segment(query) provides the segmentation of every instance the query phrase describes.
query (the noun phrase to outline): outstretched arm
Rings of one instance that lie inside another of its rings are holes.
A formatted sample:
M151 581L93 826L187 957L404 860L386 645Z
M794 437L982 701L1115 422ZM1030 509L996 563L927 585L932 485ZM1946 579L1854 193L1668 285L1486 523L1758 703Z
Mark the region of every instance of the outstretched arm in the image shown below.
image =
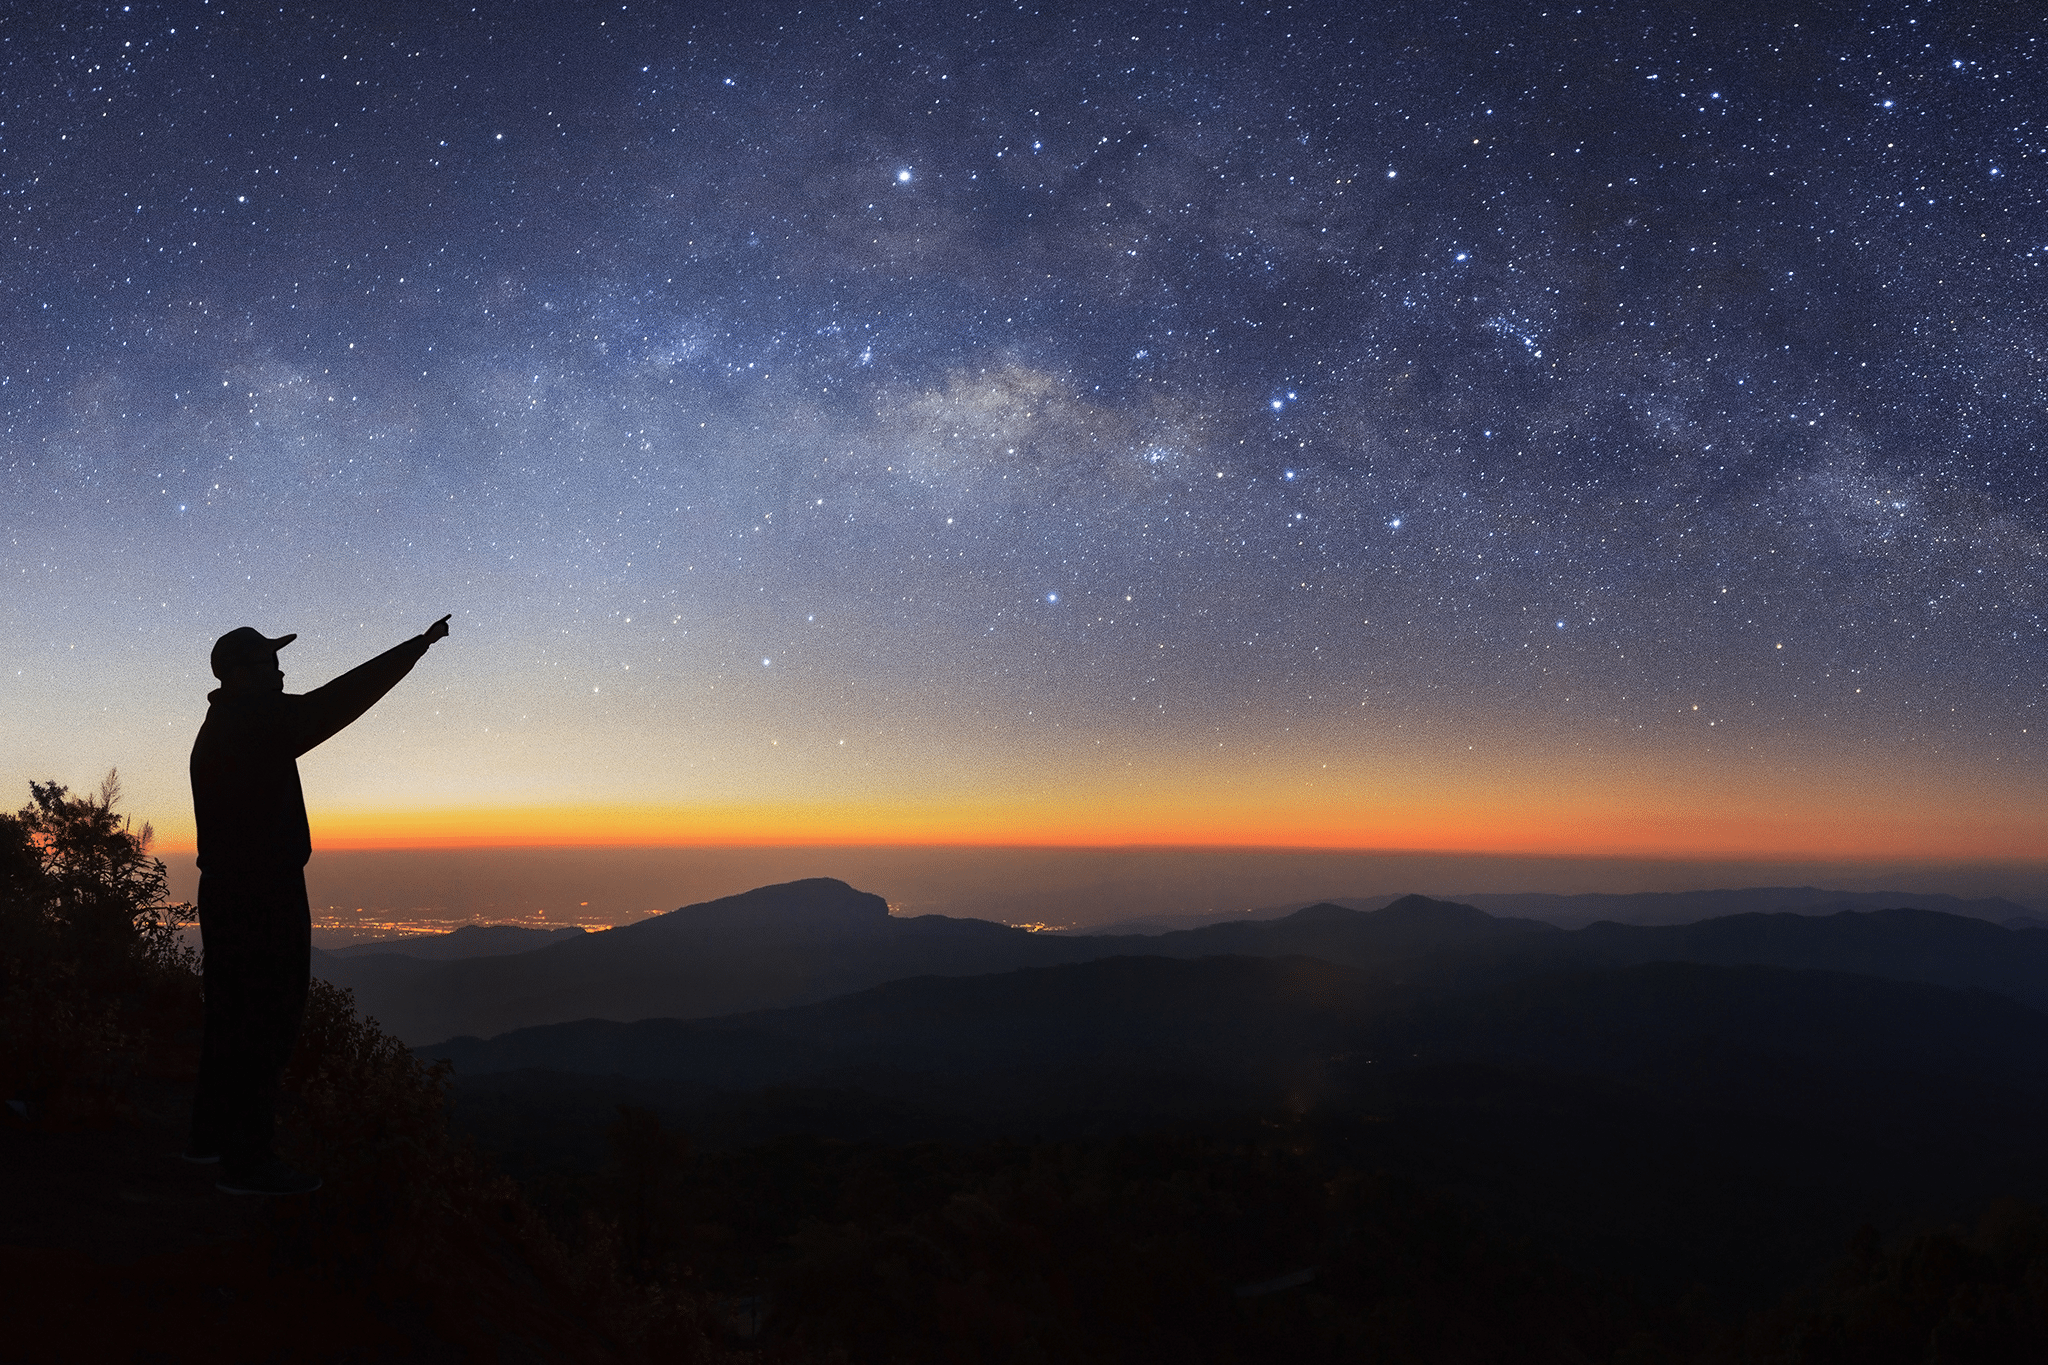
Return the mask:
M306 694L292 699L292 736L294 757L317 746L362 715L404 677L433 643L449 635L446 615L423 632Z

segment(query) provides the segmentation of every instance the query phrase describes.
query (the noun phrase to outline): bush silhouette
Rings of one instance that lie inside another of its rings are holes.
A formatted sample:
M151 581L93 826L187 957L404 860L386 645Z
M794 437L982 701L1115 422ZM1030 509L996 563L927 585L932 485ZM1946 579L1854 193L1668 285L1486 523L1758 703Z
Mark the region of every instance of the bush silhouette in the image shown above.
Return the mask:
M117 772L109 772L95 794L75 797L58 782L30 783L31 802L12 814L0 814L0 1095L43 1123L87 1122L118 1109L123 1076L180 1029L196 1027L200 1002L196 954L182 943L180 931L194 921L193 907L169 901L165 866L148 852L154 831L116 812L121 793Z
M1974 1230L1925 1231L1887 1248L1875 1229L1866 1227L1852 1239L1847 1256L1818 1291L1795 1299L1752 1326L1752 1358L1791 1365L1914 1365L1927 1360L1972 1365L2040 1358L2042 1343L2048 1340L2048 1212L2015 1199L1992 1204Z
M277 1204L269 1221L274 1256L286 1264L326 1268L387 1301L411 1303L443 1339L485 1359L546 1346L565 1359L710 1361L722 1358L717 1319L702 1296L689 1292L679 1266L651 1275L630 1275L620 1242L634 1239L635 1228L592 1219L572 1243L552 1230L511 1180L493 1171L470 1144L451 1134L446 1109L447 1063L426 1063L356 1010L350 993L315 978L298 1047L286 1076L281 1145L292 1160L321 1173L327 1184L319 1194Z

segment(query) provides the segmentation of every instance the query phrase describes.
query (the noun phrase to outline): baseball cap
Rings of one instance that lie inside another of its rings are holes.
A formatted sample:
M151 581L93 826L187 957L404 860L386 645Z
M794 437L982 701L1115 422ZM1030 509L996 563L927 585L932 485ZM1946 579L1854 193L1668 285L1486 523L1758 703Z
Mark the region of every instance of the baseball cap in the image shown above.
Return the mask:
M211 670L217 678L225 680L228 671L240 664L259 663L296 639L295 633L276 638L266 638L251 627L243 626L226 633L215 642L211 652Z

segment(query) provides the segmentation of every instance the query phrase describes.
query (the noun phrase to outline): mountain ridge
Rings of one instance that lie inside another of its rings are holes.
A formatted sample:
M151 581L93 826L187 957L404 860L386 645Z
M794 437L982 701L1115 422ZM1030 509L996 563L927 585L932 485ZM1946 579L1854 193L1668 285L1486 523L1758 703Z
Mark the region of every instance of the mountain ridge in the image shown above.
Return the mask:
M1899 1071L1936 1085L1974 1077L2026 1097L2048 1080L2048 1014L1991 992L1795 968L1664 962L1565 968L1444 994L1389 987L1378 974L1304 958L1114 957L972 978L926 976L899 980L823 1002L705 1019L581 1020L518 1030L493 1038L456 1037L415 1050L453 1063L459 1080L530 1070L668 1082L700 1094L776 1087L863 1088L905 1099L953 1088L978 1096L976 1106L1046 1114L1069 1083L1089 1074L1144 1076L1185 1088L1195 1108L1233 1094L1254 1105L1327 1099L1373 1085L1374 1070L1482 1064L1533 1066L1644 1084L1646 1076L1681 1098L1755 1087L1740 1058L1762 1058L1837 1079Z
M1456 898L1492 913L1522 914L1564 927L1579 927L1602 921L1640 925L1677 925L1747 913L1831 914L1844 909L1871 910L1909 906L1998 923L2036 913L2027 907L2003 898L1962 898L1940 893L1882 891L1860 892L1801 886L1732 888L1671 892L1602 893L1476 893Z
M1496 916L1469 905L1410 895L1370 912L1321 901L1275 921L1235 921L1147 936L1056 935L944 916L891 917L881 897L822 878L763 888L520 953L440 962L385 954L347 958L315 952L315 974L354 990L366 1011L408 1042L465 1035L488 1036L520 1027L585 1018L696 1018L817 1002L909 976L975 976L1117 956L1299 956L1382 973L1391 981L1416 972L1446 987L1474 985L1569 965L1627 965L1661 959L1859 971L1883 977L1987 989L2048 1006L2048 930L2013 930L1940 912L1914 910L1733 916L1689 926L1598 925L1567 931L1541 921Z

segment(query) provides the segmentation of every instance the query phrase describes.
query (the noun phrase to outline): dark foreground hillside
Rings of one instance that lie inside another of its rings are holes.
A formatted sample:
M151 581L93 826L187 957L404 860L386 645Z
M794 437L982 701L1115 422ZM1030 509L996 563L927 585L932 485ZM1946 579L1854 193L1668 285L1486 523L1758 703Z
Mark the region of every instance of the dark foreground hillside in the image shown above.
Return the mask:
M627 1108L605 1126L606 1154L589 1163L556 1159L528 1182L554 1216L570 1220L594 1205L621 1209L627 1242L651 1258L691 1264L706 1287L760 1310L767 1359L853 1361L1349 1362L1354 1361L1848 1362L2037 1360L2048 1337L2041 1282L2048 1274L2048 1223L2037 1206L1994 1201L1975 1219L1886 1235L1863 1227L1794 1274L1794 1289L1748 1306L1700 1282L1652 1292L1630 1277L1588 1273L1544 1231L1505 1231L1485 1192L1463 1187L1410 1136L1391 1140L1332 1115L1247 1117L1241 1124L1068 1142L848 1142L801 1136L705 1150L648 1111ZM1708 1191L1685 1206L1653 1210L1667 1243L1729 1234Z
M1828 973L1668 964L1553 973L1450 996L1423 987L1388 993L1372 974L1309 960L1123 958L974 979L919 978L809 1007L710 1020L560 1025L427 1049L455 1063L459 1118L491 1146L533 1170L591 1162L599 1118L621 1101L653 1109L702 1142L726 1148L803 1134L845 1141L1110 1142L1158 1132L1258 1135L1275 1122L1338 1170L1382 1171L1457 1195L1496 1229L1542 1247L1592 1277L1658 1301L1698 1288L1725 1306L1757 1307L1786 1291L1865 1222L1905 1229L1968 1215L2002 1193L2048 1198L2037 1142L2048 1126L2048 1017L1996 995Z
M341 996L316 1001L315 1030L296 1065L283 1150L328 1181L321 1193L287 1202L239 1199L214 1190L215 1170L181 1160L197 1046L189 1026L145 1052L110 1051L73 1087L12 1110L0 1135L0 1261L9 1309L0 1360L29 1362L510 1361L613 1362L725 1359L729 1326L711 1301L625 1272L608 1227L566 1238L546 1226L520 1191L450 1139L437 1085L389 1039L364 1028Z

